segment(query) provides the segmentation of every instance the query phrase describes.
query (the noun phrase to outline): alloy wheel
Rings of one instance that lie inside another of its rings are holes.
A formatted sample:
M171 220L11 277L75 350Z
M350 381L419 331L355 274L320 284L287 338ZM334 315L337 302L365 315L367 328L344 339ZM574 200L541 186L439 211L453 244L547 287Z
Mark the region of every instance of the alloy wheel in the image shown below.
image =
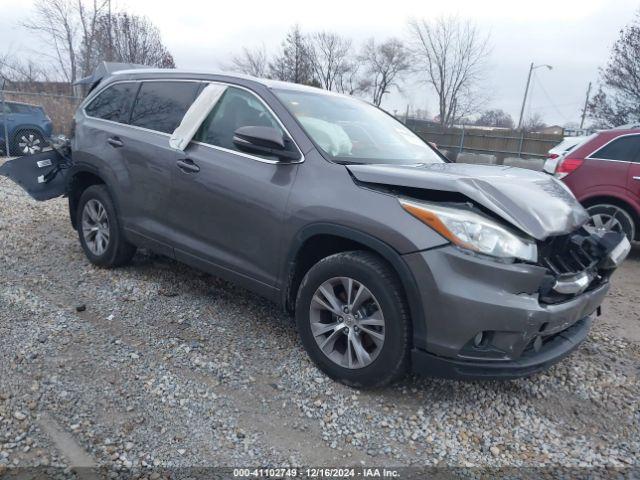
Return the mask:
M628 214L622 209L614 205L606 205L606 211L601 211L595 212L595 207L589 208L587 210L590 215L590 219L587 225L589 229L602 232L603 231L608 231L625 232L625 230L620 220L620 219L628 216ZM603 210L603 206L597 206L599 210Z
M42 151L42 142L40 136L32 132L27 132L20 135L17 142L18 148L20 153L24 155L31 155Z
M385 339L385 320L379 302L366 286L351 277L335 277L324 282L317 289L312 298L309 318L312 334L318 346L325 356L343 368L356 369L363 368L373 363L382 349Z
M107 250L109 244L110 234L109 221L106 209L98 199L89 199L85 205L82 212L82 229L83 237L88 248L93 255L100 256Z

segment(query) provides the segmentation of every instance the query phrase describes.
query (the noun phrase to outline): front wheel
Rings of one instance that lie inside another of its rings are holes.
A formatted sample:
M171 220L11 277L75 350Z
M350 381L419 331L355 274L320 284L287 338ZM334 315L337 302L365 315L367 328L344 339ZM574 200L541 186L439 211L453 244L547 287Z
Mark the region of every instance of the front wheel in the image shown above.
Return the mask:
M626 210L620 206L609 204L597 204L586 208L590 218L588 225L590 229L601 231L605 231L610 230L625 233L629 240L632 241L635 239L636 231L636 224L631 214Z
M336 254L323 259L309 270L299 288L296 304L296 322L304 347L316 365L330 377L353 387L374 387L388 384L403 375L407 371L410 346L410 320L402 287L395 273L386 262L373 253L362 251L353 251Z

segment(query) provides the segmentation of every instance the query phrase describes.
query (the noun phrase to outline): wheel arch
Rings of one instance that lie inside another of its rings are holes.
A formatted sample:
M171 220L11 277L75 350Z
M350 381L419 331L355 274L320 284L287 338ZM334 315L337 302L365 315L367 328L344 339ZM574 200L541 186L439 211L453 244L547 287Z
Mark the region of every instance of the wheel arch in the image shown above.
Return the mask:
M23 131L34 130L36 131L46 139L46 136L44 131L40 126L33 124L19 124L14 127L11 133L11 136L15 138L19 133Z
M419 346L426 342L426 324L417 284L409 268L398 252L390 245L364 232L342 225L322 223L310 225L304 228L297 234L287 255L283 271L282 303L287 312L293 313L298 289L304 276L313 265L323 258L336 253L353 250L364 250L372 252L378 255L387 262L398 276L404 291L412 322L412 344Z
M73 228L77 230L76 213L78 203L83 192L89 187L93 185L105 185L111 196L114 200L114 205L117 211L117 206L112 192L107 183L97 170L89 167L84 166L73 170L69 180L67 192L70 218Z

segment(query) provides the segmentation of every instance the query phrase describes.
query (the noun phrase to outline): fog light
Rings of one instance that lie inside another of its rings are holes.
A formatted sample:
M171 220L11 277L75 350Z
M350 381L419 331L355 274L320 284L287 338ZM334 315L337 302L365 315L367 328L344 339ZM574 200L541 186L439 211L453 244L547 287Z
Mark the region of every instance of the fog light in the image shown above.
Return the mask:
M473 341L475 346L478 347L481 345L484 338L484 332L480 332L475 336Z

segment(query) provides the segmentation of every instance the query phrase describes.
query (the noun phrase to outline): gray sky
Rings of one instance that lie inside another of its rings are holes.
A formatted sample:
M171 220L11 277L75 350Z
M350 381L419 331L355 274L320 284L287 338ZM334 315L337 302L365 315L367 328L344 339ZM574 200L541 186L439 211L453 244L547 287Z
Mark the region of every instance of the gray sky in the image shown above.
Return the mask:
M320 2L305 2L297 0L244 0L233 2L193 0L170 1L160 0L115 0L119 8L147 16L160 28L164 40L180 68L217 69L242 47L265 45L269 51L275 51L291 25L297 22L304 31L330 30L352 38L357 44L372 36L381 39L391 36L407 37L407 19L455 14L472 19L491 36L492 49L485 84L490 107L504 109L517 120L530 61L552 64L553 70L540 69L535 74L528 113L539 112L548 123L578 122L588 82L597 80L598 67L605 63L610 48L622 27L633 19L640 2L628 0L542 0L527 3L510 0L450 0L443 2L396 0L383 2L371 1L324 0ZM25 53L42 48L31 34L18 26L30 14L30 1L0 0L0 52L11 50ZM404 112L408 103L414 108L427 108L432 115L437 113L434 99L427 87L414 80L407 80L402 90L384 98L383 107Z

